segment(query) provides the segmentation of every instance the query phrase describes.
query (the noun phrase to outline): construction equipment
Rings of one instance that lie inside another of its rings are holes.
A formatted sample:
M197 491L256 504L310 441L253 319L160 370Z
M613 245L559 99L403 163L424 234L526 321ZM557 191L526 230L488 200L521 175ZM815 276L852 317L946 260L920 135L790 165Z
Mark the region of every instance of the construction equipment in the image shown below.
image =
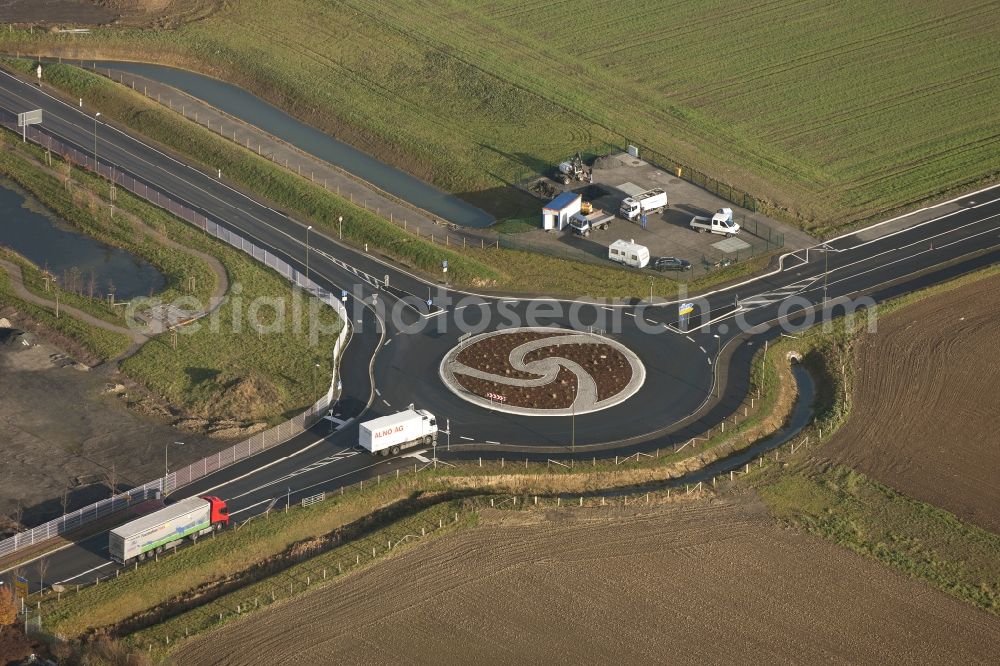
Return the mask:
M579 151L573 158L558 164L556 177L565 185L569 185L573 181L592 182L592 170L586 166Z

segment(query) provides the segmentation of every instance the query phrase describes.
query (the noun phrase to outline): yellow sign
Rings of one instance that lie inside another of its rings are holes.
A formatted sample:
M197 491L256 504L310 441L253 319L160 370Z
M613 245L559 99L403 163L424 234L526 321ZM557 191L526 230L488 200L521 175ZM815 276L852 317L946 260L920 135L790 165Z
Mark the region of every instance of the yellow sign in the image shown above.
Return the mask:
M22 599L26 599L29 592L28 579L21 577L17 577L14 583L14 587L15 597L18 597Z

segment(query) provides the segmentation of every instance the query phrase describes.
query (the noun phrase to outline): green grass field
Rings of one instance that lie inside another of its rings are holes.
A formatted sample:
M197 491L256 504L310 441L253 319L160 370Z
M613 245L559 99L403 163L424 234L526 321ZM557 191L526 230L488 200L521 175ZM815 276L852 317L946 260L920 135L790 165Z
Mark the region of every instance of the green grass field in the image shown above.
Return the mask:
M503 210L503 183L574 153L632 141L743 189L799 216L806 226L827 228L865 218L996 176L1000 90L994 47L1000 35L1000 17L993 3L923 0L906 3L813 0L742 3L720 0L668 4L646 0L621 5L589 0L570 3L503 0L486 4L468 0L414 2L361 0L331 3L320 0L249 0L227 4L218 14L174 31L101 30L83 37L3 32L0 47L9 51L90 54L172 62L229 79L271 99L306 120L472 200Z
M70 223L105 242L126 249L154 263L168 276L167 287L159 296L167 303L179 297L193 297L206 308L216 280L210 268L200 259L165 246L134 228L123 212L134 216L164 237L219 258L230 281L230 298L217 309L217 319L208 318L180 332L175 350L168 334L154 337L119 366L127 375L196 417L279 423L302 411L326 391L331 377L333 344L342 324L330 307L320 306L311 320L309 302L302 298L302 317L296 321L293 291L286 280L238 251L120 189L117 198L118 213L113 219L108 212L107 184L78 169L71 170L77 197L68 195L58 179L38 168L39 149L12 141L0 155L0 173L6 173ZM123 336L91 327L65 316L57 319L45 310L14 298L5 272L0 283L0 302L10 302L42 322L72 337L103 358L114 358L129 346ZM121 314L85 296L66 294L65 301L103 319L122 325ZM6 257L22 265L27 288L44 295L40 272L20 259ZM257 310L259 323L268 328L260 335L247 320L257 298L285 303L279 314L264 302ZM189 277L196 277L196 289L189 293L184 286ZM57 173L65 165L55 159Z

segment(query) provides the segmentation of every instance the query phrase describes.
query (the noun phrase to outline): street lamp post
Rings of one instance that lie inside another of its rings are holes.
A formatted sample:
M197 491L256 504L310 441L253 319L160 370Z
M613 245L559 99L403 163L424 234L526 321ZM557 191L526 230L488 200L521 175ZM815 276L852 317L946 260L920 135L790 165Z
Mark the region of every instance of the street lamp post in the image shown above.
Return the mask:
M308 281L309 278L309 239L309 233L313 227L310 224L306 229L306 241L305 272L305 276Z
M717 341L717 354L714 366L713 378L716 389L716 397L721 397L721 391L718 384L719 380L718 365L720 361L721 353L721 337L717 334L713 334L713 336Z
M342 231L343 215L339 216L338 215L339 233L339 239L342 240Z
M95 173L99 174L98 161L98 136L97 131L98 123L98 119L101 115L101 112L96 112L94 118L94 159L95 163L94 167Z
M165 465L165 469L164 478L169 474L168 457L168 453L170 444L168 441L165 445L164 461ZM173 443L174 445L183 446L185 442L175 441Z

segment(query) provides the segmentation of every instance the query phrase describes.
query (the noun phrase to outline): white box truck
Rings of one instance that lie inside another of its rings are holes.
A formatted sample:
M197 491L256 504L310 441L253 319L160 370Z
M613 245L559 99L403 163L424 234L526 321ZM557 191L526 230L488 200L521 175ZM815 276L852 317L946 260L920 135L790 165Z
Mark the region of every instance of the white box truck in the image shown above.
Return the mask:
M740 225L733 221L733 213L731 208L721 208L710 218L702 216L697 216L693 217L690 223L690 227L700 233L708 232L728 236L734 236L740 232Z
M109 538L109 554L112 559L125 565L136 559L142 560L167 548L174 547L184 538L195 540L200 536L208 534L229 523L228 509L225 502L217 497L207 496L188 498L111 530Z
M622 203L619 212L622 217L632 222L644 214L652 214L660 211L667 207L668 203L668 198L666 192L660 188L654 188L630 197L625 198Z
M403 449L422 445L429 446L436 442L438 429L434 415L425 410L413 409L412 404L409 409L360 424L359 431L359 445L370 453L384 456L397 454Z
M636 243L632 240L627 241L623 240L617 240L609 246L609 252L608 256L610 260L630 266L638 268L643 268L648 265L650 258L650 254L647 247Z

